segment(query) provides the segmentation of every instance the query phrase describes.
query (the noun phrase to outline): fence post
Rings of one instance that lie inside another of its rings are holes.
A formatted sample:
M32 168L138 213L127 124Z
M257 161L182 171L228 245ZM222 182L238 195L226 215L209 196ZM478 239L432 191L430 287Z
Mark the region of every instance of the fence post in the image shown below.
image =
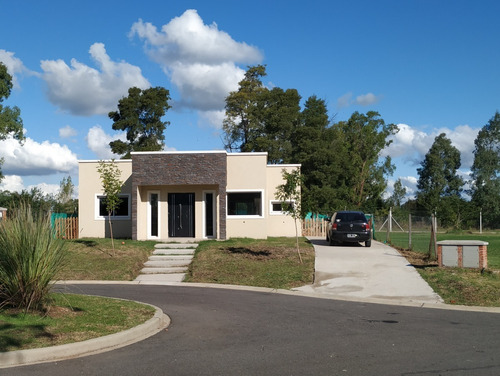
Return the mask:
M408 238L409 246L408 244L408 249L411 250L412 248L412 229L411 212L409 215L409 223Z

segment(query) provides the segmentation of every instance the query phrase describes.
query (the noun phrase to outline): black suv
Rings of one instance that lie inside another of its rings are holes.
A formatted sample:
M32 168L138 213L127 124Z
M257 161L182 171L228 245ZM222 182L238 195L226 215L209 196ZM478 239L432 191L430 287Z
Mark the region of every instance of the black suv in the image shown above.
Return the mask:
M366 247L370 247L371 245L372 234L370 224L363 212L357 211L338 211L329 219L327 219L329 222L327 226L327 233L326 238L330 245L334 245L335 243L348 242L364 242Z

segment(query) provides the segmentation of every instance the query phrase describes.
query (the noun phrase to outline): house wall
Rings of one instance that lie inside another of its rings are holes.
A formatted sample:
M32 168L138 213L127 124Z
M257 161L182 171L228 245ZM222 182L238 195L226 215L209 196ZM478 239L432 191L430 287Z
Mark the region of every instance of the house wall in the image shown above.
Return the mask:
M290 237L295 236L295 221L290 215L278 214L273 214L271 210L271 202L276 201L276 188L280 185L284 184L284 180L282 176L282 171L285 170L289 173L298 168L300 168L300 165L268 165L266 170L268 199L267 201L268 207L268 220L267 222L268 236L281 236ZM300 221L297 221L297 232L298 236L302 236L302 227Z
M226 239L226 219L225 215L227 174L226 151L214 151L212 152L166 152L132 153L133 168L132 173L132 191L139 193L132 196L132 239L147 239L147 195L145 187L152 191L156 187L161 190L160 199L166 202L169 192L195 193L195 224L196 238L202 238L203 232L203 221L202 210L204 190L213 190L218 199L216 205L218 216L216 221L217 227L216 231L219 239ZM162 230L168 236L167 228L167 214L168 206L164 204L160 207L164 224ZM167 237L162 235L163 240Z
M98 237L102 238L106 237L110 237L108 219L96 218L96 196L103 194L102 186L99 173L97 171L99 161L79 161L79 237ZM121 171L121 179L124 183L121 193L131 195L132 191L132 183L131 179L132 169L132 160L118 160L114 161ZM115 238L126 237L131 237L131 217L128 219L112 219L113 233Z
M283 183L282 170L292 171L300 165L267 165L267 153L186 152L153 152L149 153L132 153L132 160L115 161L122 172L122 179L125 183L121 193L130 195L130 218L121 220L113 220L114 237L130 237L134 239L143 240L148 238L148 192L159 192L160 224L158 239L168 240L168 193L195 193L195 238L200 239L204 237L204 192L211 191L215 196L215 232L218 239L238 237L265 238L269 236L295 236L295 228L293 218L279 213L272 213L271 201L276 201L276 187ZM98 161L80 161L79 166L79 211L80 237L109 237L107 221L101 218L96 218L96 196L103 193L98 171ZM227 215L227 192L261 192L262 210L261 215ZM299 236L301 230L298 225Z

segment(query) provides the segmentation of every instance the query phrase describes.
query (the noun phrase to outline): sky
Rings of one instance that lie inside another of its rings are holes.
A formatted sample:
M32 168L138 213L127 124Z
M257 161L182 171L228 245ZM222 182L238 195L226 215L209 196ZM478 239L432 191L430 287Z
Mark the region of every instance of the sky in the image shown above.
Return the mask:
M3 105L20 107L26 139L23 145L10 138L0 142L3 178L0 190L18 191L38 187L47 193L56 193L62 179L69 176L78 187L78 161L118 158L110 152L109 141L125 137L123 133L113 131L108 112L116 110L119 99L126 96L130 87L166 87L170 92L171 106L164 119L170 122L165 132L165 151L223 150L221 126L224 115L224 98L236 89L248 66L265 64L268 75L262 80L267 87L296 88L304 101L313 94L326 101L332 122L346 120L355 112L377 111L385 122L397 124L400 130L384 153L392 157L397 169L388 182L388 195L396 179L401 178L410 198L415 194L419 167L436 136L444 132L461 153L461 175L467 178L473 159L474 141L478 132L500 108L500 30L497 19L500 9L499 1L421 0L335 1L255 0L251 2L225 1L151 1L109 0L93 1L53 0L46 2L0 0L3 15L0 24L0 59L13 77L14 89Z

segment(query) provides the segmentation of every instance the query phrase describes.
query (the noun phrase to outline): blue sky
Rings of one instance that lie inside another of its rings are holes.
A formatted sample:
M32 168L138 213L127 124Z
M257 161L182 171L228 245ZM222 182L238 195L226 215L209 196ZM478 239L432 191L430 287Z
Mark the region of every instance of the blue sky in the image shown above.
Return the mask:
M0 58L14 78L15 87L5 105L20 107L27 138L23 147L12 140L0 141L0 158L4 159L2 170L5 176L0 189L17 190L38 186L48 193L55 193L62 178L69 175L78 184L77 160L111 158L108 142L123 135L113 132L107 113L113 111L130 86L162 86L170 90L172 107L165 118L172 123L165 132L167 150L203 150L222 149L220 126L223 115L224 99L230 90L235 90L248 65L266 64L268 75L264 81L266 85L297 89L304 100L314 94L327 102L330 116L336 121L345 120L355 111L378 111L385 122L398 124L401 130L385 153L391 155L397 168L389 184L401 177L410 195L414 192L418 176L416 170L437 135L445 132L462 154L462 174L467 175L472 161L473 143L478 131L500 108L500 31L497 20L500 4L495 1L269 1L238 2L234 1L57 1L43 2L30 0L19 2L0 0L3 16L0 25Z

